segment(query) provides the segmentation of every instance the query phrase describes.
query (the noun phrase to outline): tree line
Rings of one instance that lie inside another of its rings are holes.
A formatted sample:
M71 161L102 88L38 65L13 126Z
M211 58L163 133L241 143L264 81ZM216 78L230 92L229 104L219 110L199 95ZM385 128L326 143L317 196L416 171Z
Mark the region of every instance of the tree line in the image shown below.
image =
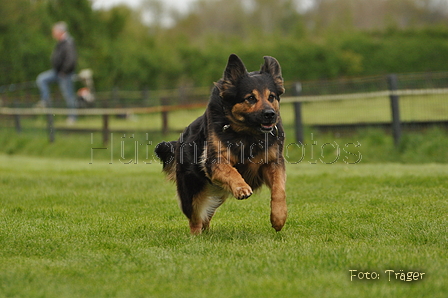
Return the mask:
M220 78L229 53L236 53L242 58L249 70L258 69L265 54L276 57L282 65L284 78L288 81L328 79L347 76L379 75L395 72L415 72L448 70L448 12L446 0L317 0L313 1L289 0L197 0L187 12L169 10L161 0L146 0L140 9L133 10L125 6L119 6L106 10L93 10L90 0L16 0L0 2L0 85L34 80L38 73L50 67L49 58L55 42L51 37L51 25L61 19L67 22L77 45L79 56L78 69L91 68L94 72L95 83L98 90L108 90L115 86L124 89L149 88L153 89L170 88L181 86L208 86ZM172 24L163 24L168 17Z

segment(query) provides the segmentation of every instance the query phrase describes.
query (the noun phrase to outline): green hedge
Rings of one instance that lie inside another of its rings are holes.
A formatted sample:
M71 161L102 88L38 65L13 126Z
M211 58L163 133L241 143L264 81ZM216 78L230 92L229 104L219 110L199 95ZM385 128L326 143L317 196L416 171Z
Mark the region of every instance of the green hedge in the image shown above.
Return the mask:
M51 24L62 19L68 22L72 34L77 42L79 54L79 68L93 68L97 90L110 90L114 85L124 89L134 89L148 87L152 89L171 88L181 85L208 86L220 78L229 54L235 53L241 56L249 70L258 69L262 62L262 56L269 55L276 57L282 65L284 77L287 81L326 79L348 76L380 75L390 73L437 71L447 70L448 60L448 27L438 26L416 29L387 29L380 31L361 31L353 29L335 33L334 29L315 37L309 32L290 30L282 34L276 31L267 33L256 29L246 36L237 32L231 34L214 31L198 36L179 26L168 29L144 26L136 13L125 7L117 7L107 11L93 11L88 0L50 1L34 1L19 0L0 2L0 86L20 82L34 80L38 73L50 67L49 58L54 42L51 38ZM297 26L297 22L291 22L291 26Z

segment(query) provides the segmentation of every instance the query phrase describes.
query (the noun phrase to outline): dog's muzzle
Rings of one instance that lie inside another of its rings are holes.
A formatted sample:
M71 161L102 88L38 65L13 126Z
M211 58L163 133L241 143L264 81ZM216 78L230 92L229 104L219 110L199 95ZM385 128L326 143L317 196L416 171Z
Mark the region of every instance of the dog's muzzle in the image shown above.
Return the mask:
M272 132L272 131L276 125L277 117L277 113L272 109L265 109L262 113L261 118L262 116L262 121L260 129L263 133L267 133Z

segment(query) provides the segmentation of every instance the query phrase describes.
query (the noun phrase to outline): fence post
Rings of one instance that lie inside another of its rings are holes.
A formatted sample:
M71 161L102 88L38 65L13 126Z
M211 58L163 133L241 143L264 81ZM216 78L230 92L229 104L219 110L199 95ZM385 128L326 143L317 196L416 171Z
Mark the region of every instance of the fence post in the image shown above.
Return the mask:
M48 115L47 113L47 127L49 135L49 142L52 143L53 143L55 139L54 126L54 121L53 114L49 113Z
M169 98L165 97L163 97L162 99L161 97L161 102L162 110L161 114L162 118L162 134L164 135L168 134L168 129L169 131L168 124L168 111L162 108L169 105Z
M390 99L392 118L392 125L393 135L395 147L398 147L400 142L401 136L401 125L400 121L399 102L399 96L393 92L397 90L398 90L398 79L396 74L392 74L387 77L389 89L391 91L390 95Z
M20 118L20 115L16 114L14 116L13 114L14 120L16 131L18 133L20 133L22 130ZM15 99L14 103L14 107L16 108L19 108L19 105L17 101Z
M103 117L103 127L102 131L103 137L103 143L105 146L108 142L109 138L109 115L107 114L103 114L102 119Z
M116 107L119 106L120 99L119 88L117 87L113 87L111 93L111 105Z
M149 106L150 105L150 101L149 90L147 86L144 86L143 90L142 91L142 102L145 106Z
M301 107L301 103L300 101L296 101L292 104L294 105L295 123L295 135L296 141L302 144L303 144L304 140L303 127L302 118ZM300 96L302 91L302 86L300 82L296 82L294 85L293 90L293 95L296 96Z

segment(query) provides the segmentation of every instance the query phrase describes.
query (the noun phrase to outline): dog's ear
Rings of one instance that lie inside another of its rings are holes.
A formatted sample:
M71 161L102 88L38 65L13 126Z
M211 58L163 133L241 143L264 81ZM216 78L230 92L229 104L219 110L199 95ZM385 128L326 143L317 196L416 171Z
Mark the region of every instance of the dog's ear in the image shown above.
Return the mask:
M265 56L264 58L265 62L262 66L260 70L260 72L262 72L269 73L272 77L273 78L278 90L278 94L280 95L284 93L285 91L281 70L281 68L279 62L274 58L269 56Z
M238 81L244 76L247 75L247 71L241 59L235 54L230 54L227 65L224 72L223 77L219 82L215 83L215 86L219 89L221 98L225 96L223 95L230 89L235 86Z
M232 83L233 84L237 82L240 78L241 78L248 73L242 61L237 55L233 54L232 53L229 57L227 65L225 70L224 73L223 79Z

